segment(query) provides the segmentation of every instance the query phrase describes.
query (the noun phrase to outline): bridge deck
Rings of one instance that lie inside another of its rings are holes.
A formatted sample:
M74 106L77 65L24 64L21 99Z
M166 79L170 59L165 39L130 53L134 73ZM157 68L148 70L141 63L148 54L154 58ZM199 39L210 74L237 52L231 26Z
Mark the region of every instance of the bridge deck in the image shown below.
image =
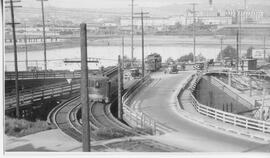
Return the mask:
M180 74L171 75L167 75L162 78L160 74L156 74L152 77L155 78L154 82L145 88L139 93L134 97L132 104L133 108L146 114L155 120L159 121L167 126L176 130L177 132L164 135L156 138L159 141L181 147L185 146L185 148L194 151L244 151L257 146L260 144L233 136L219 132L219 131L209 129L199 125L187 120L180 116L179 112L177 112L175 108L175 104L173 101L173 97L174 93L177 89L183 82L191 73L189 72L184 72ZM192 111L195 115L195 111L192 108L191 104L184 104ZM184 96L188 96L185 93ZM186 98L187 100L190 98Z

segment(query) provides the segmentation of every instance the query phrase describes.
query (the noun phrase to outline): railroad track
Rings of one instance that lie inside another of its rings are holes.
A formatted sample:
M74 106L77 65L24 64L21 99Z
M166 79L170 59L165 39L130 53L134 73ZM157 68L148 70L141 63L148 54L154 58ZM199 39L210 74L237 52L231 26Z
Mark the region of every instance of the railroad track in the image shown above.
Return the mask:
M108 114L109 112L107 108L107 107L111 105L107 104L105 104L97 102L94 102L91 106L90 108L91 114L94 120L93 122L96 122L98 128L115 128L122 129L124 130L128 128L127 125L125 129L124 125L120 125L118 122L117 124L115 119L114 119Z
M64 103L59 107L55 110L54 111L52 115L52 119L51 119L54 124L66 134L70 136L76 140L80 142L82 141L81 136L81 135L78 130L77 130L72 126L71 121L69 115L72 109L75 107L79 106L80 103L78 102L79 98L80 97L75 97Z
M80 121L79 121L77 117L77 113L78 113L81 105L79 97L74 97L71 99L63 103L60 106L53 110L48 118L53 123L60 129L65 133L70 136L76 140L81 142L82 125ZM110 105L97 102L94 102L90 104L90 127L91 131L97 131L95 130L102 129L110 128L123 129L129 129L129 127L121 124L119 121L114 118L111 117L114 117L108 113L110 113L108 107L106 107ZM94 134L96 133L92 132L91 135L91 140L98 140L98 137Z

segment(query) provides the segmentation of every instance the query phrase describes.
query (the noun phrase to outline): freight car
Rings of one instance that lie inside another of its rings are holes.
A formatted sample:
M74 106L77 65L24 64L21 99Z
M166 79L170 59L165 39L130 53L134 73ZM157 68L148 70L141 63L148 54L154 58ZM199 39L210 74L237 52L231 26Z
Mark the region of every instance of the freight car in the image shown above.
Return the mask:
M160 55L156 53L152 53L154 54L151 54L147 56L145 64L147 72L148 71L158 71L161 67L161 65L162 59Z
M91 101L95 101L108 103L114 98L117 96L118 84L118 74L117 67L113 67L103 73L102 72L95 74L90 74L88 81L88 90L89 100Z

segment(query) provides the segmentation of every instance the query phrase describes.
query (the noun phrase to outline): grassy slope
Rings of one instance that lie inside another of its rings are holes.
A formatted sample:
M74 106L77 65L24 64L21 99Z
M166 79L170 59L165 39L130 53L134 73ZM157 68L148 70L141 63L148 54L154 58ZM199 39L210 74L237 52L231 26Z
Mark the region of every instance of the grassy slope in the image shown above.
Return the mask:
M17 119L11 118L6 116L5 119L5 134L9 136L21 137L24 136L47 130L53 129L57 128L53 125L48 125L46 121L42 121L38 120L36 122L32 122L25 120L21 119Z

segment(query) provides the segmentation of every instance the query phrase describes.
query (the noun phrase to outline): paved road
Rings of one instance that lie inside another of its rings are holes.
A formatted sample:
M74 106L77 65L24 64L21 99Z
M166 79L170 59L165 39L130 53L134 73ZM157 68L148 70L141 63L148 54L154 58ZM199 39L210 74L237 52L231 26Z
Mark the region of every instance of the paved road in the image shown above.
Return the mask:
M232 152L239 151L245 151L256 148L261 145L261 144L238 138L234 136L225 134L193 123L187 120L182 118L176 111L172 104L173 100L172 95L181 82L182 81L189 76L193 72L181 72L178 74L168 74L164 76L162 73L157 73L151 76L156 79L133 98L132 107L136 109L145 113L154 119L178 131L174 133L169 133L161 136L155 137L156 140L183 148L187 150L194 151L228 151Z

